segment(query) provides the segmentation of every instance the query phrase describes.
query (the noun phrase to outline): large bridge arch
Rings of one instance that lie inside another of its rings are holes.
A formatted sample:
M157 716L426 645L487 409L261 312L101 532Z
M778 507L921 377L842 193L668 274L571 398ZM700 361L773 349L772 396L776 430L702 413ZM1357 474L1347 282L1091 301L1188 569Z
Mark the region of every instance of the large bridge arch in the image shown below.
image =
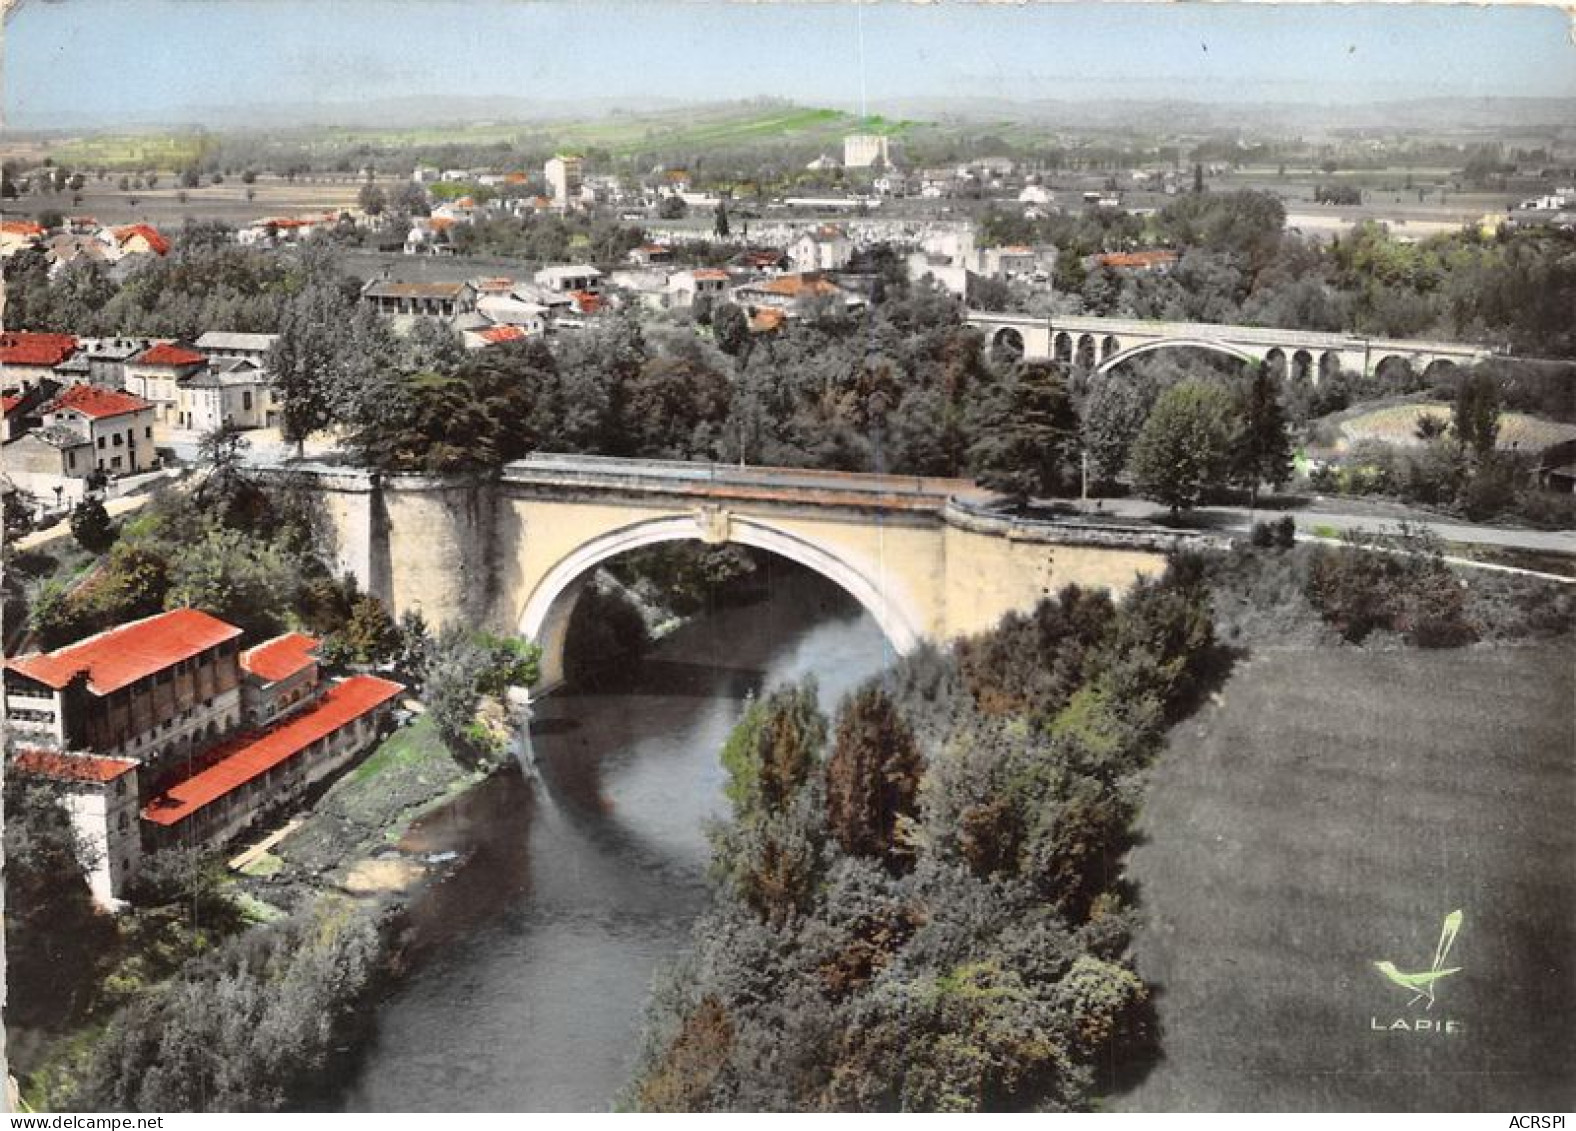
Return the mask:
M836 551L758 519L737 515L723 517L727 532L721 538L705 511L694 514L654 518L617 527L587 540L552 566L532 588L518 619L518 632L542 647L540 689L550 689L562 681L564 652L570 618L581 591L598 565L621 554L648 546L675 541L731 542L772 552L817 572L848 592L874 619L896 652L903 655L914 649L923 638L921 610L906 607L892 586L882 586Z
M1115 353L1101 361L1096 372L1104 374L1125 362L1142 355L1164 349L1193 348L1223 354L1250 363L1259 360L1251 353L1230 343L1202 338L1162 338L1141 343Z

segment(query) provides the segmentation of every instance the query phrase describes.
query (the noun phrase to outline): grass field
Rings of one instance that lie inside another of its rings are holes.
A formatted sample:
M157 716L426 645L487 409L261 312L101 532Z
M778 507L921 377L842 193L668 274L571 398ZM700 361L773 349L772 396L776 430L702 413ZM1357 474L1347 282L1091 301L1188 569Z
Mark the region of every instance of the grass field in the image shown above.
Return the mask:
M1180 727L1152 775L1130 870L1146 922L1137 942L1140 971L1157 986L1164 1059L1114 1106L1132 1110L1567 1110L1576 1102L1576 685L1568 641L1556 646L1430 652L1321 649L1267 653L1240 666L1216 702ZM1407 1008L1407 994L1377 973L1373 962L1388 959L1405 971L1428 970L1446 913L1460 909L1465 917L1435 1006ZM1420 1018L1458 1022L1455 1034L1388 1030L1388 1025Z
M276 176L262 176L250 187L234 177L219 185L208 184L184 191L166 175L155 190L118 190L115 176L103 181L90 177L82 190L80 203L74 203L71 192L31 195L7 203L6 216L35 216L47 211L90 216L105 224L144 222L177 232L186 220L216 220L239 226L267 216L290 216L355 207L363 180L347 174L331 176L325 174L292 182ZM399 179L383 178L377 182L386 189L403 182Z
M1420 417L1427 415L1448 423L1452 415L1452 406L1446 402L1415 401L1388 405L1337 417L1339 432L1349 442L1375 440L1404 445L1418 444L1416 430ZM1501 414L1499 422L1498 447L1537 451L1576 438L1576 426L1544 419L1520 412L1508 411Z

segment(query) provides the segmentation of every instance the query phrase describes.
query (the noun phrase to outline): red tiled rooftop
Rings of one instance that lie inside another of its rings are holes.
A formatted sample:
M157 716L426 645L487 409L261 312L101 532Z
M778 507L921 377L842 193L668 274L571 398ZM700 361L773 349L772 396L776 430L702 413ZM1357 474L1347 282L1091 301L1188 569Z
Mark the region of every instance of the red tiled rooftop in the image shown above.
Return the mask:
M42 235L45 230L42 226L34 222L26 221L2 221L0 225L0 230L7 234L34 237Z
M171 249L168 241L152 226L144 224L136 224L114 229L114 238L122 244L137 236L142 236L147 242L151 250L162 257Z
M178 609L114 628L52 652L20 656L8 661L5 667L58 690L66 686L76 672L87 671L89 689L99 695L106 695L242 634L242 630L196 609Z
M89 385L74 385L66 390L45 408L44 412L76 411L93 418L100 419L151 409L153 405L138 397L117 391Z
M1097 262L1103 266L1140 268L1175 263L1178 259L1178 254L1173 251L1156 250L1125 253L1108 253L1097 256Z
M713 268L697 268L691 272L693 278L697 280L727 280L731 277L725 270Z
M570 294L580 312L584 314L595 314L601 309L602 301L601 297L594 293L586 291L571 291Z
M44 777L56 781L106 783L132 771L138 765L134 760L95 756L66 754L40 749L19 750L11 766L20 773Z
M270 683L286 679L317 662L314 650L322 643L318 638L299 632L281 635L243 652L240 657L241 668Z
M180 367L203 364L207 358L202 354L172 343L161 343L152 346L134 359L136 364L145 365Z
M21 396L5 395L0 398L0 408L3 408L3 415L9 416L14 409L21 403Z
M221 760L152 800L142 811L143 818L162 826L172 826L299 754L314 743L402 693L403 685L371 675L357 675L331 687L316 704L263 732L235 738L213 751Z
M520 326L506 325L492 328L478 332L481 338L490 344L496 344L525 339L528 335Z
M814 276L796 275L789 275L763 283L755 284L754 289L774 294L793 297L805 295L829 295L839 293L839 288L827 281Z
M78 341L74 335L46 333L11 332L0 335L0 364L43 366L55 366L67 360L77 349Z

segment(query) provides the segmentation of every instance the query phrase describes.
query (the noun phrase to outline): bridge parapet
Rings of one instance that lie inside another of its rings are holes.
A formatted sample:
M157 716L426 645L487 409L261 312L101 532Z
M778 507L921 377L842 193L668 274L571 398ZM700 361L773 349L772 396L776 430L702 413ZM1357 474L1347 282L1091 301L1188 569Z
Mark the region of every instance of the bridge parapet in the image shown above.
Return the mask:
M1184 549L1201 549L1229 545L1230 537L1212 532L1146 525L1060 518L1038 519L1009 514L955 497L942 513L946 523L957 528L1006 538L1010 541L1128 549L1167 553Z
M537 453L505 466L501 482L515 486L699 497L708 499L791 503L914 511L938 512L955 496L983 496L980 488L972 480L837 472L821 470L747 466L667 460L642 460L569 454Z

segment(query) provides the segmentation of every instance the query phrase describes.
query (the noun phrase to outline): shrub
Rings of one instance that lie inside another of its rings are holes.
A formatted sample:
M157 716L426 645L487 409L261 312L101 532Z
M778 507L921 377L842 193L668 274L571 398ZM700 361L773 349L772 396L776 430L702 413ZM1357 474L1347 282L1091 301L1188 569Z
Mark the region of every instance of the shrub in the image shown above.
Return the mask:
M95 497L86 497L74 507L70 516L70 528L74 537L83 548L94 554L101 554L112 545L116 536L115 529L103 503Z
M1396 537L1366 543L1355 538L1339 548L1318 547L1312 555L1306 588L1308 599L1347 642L1360 643L1376 630L1393 630L1403 633L1408 642L1424 647L1453 647L1477 638L1467 613L1467 604L1461 582L1443 560L1435 539L1404 530Z

